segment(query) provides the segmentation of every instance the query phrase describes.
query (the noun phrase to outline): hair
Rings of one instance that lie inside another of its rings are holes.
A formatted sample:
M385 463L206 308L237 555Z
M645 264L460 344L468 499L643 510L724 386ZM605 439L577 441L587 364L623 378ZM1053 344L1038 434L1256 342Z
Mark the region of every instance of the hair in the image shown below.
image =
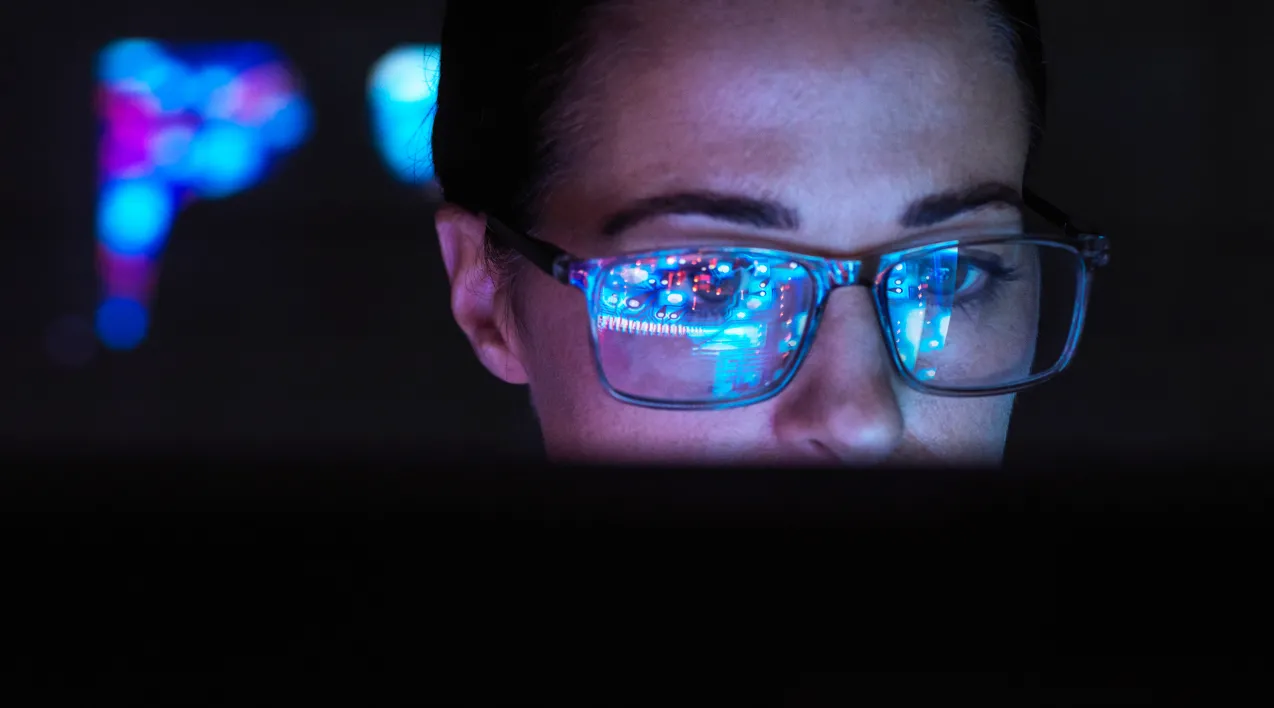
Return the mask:
M457 0L448 3L442 31L440 72L432 136L432 157L436 178L446 200L472 212L489 215L513 227L533 232L546 190L567 161L566 152L587 116L578 99L577 79L593 55L597 13L620 0L547 0L543 2L499 3L476 0ZM996 55L1015 64L1023 91L1033 150L1042 138L1045 94L1045 72L1034 0L968 0L983 7L996 39ZM496 274L507 276L514 256L486 239L487 262Z

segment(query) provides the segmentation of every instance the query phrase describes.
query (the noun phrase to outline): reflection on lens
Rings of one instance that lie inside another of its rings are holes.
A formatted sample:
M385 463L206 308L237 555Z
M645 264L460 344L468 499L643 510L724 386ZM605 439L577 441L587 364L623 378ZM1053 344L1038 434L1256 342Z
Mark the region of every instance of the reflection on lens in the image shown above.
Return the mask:
M795 362L803 340L809 310L816 293L816 284L804 265L757 253L723 251L639 259L615 264L600 273L593 304L598 355L605 380L619 393L632 397L670 403L727 402L759 396L780 385Z
M922 383L949 390L968 390L1016 385L1051 369L1062 361L1070 335L1083 271L1080 255L1060 244L1018 242L966 245L922 252L889 262L883 285L890 336L903 367Z

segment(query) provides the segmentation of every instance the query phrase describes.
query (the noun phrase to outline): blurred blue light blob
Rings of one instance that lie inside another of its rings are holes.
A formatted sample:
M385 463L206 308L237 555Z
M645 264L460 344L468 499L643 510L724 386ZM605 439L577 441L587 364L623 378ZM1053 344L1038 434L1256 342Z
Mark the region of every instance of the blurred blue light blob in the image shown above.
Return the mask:
M432 112L422 117L414 114L404 117L385 116L376 122L376 143L384 161L399 180L412 184L424 184L434 177L430 141L433 121Z
M157 99L161 110L169 112L185 109L188 104L189 69L179 60L169 55L159 43L145 39L125 39L111 44L104 48L99 57L99 78L104 82L146 92Z
M218 64L203 66L198 71L192 71L182 83L183 87L181 93L184 106L200 113L207 113L218 91L232 83L238 75L232 68Z
M180 55L192 65L209 65L216 64L229 70L236 75L256 66L276 61L281 57L273 45L259 41L237 41L222 43L196 43L182 45Z
M156 66L163 66L171 61L159 43L146 39L122 39L107 45L99 55L98 70L99 80L110 83L139 79Z
M195 135L195 131L185 126L170 126L151 135L149 145L152 163L158 168L165 168L178 164L185 156Z
M387 53L373 66L369 82L369 90L383 100L402 103L432 103L436 98L440 54L436 46L418 45L404 45L396 48Z
M149 322L149 316L146 307L134 300L125 298L109 298L98 308L96 315L96 332L103 345L112 350L130 350L135 348L146 338Z
M293 97L260 128L260 136L263 143L272 150L280 151L293 149L304 141L310 130L312 115L307 103L301 97Z
M251 186L263 176L268 163L258 135L253 130L227 122L210 122L194 138L187 153L188 169L196 192L202 197L217 198L229 196Z
M375 144L383 160L399 180L410 183L424 183L434 178L430 147L434 105L436 101L440 54L438 47L429 45L407 45L395 48L382 57L373 67L368 81L368 98L371 110Z
M105 246L118 253L130 255L151 253L161 245L171 225L174 214L173 200L166 186L161 182L149 180L130 180L109 183L101 190L98 206L98 227L99 239Z
M240 41L224 49L217 50L224 52L227 57L227 62L233 66L241 72L254 67L279 61L281 55L275 47L267 42L257 41Z
M158 101L162 112L173 112L185 110L191 107L191 95L190 86L192 78L192 71L180 62L170 62L142 78L152 94Z

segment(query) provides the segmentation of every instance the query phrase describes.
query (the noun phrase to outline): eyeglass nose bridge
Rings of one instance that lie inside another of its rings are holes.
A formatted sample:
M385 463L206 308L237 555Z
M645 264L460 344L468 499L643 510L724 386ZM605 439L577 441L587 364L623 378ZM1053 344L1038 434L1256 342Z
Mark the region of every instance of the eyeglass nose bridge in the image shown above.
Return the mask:
M825 262L828 283L831 288L835 288L858 284L867 284L862 280L861 275L864 271L864 262L860 260L830 260Z

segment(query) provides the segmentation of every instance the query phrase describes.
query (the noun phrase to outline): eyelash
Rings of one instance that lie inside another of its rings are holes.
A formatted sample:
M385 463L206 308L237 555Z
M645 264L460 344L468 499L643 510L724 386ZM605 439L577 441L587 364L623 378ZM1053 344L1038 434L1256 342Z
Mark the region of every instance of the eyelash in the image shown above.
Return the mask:
M980 261L970 258L970 265L978 269L984 273L987 281L980 289L971 296L956 303L963 313L968 314L970 308L985 306L993 302L1001 296L1006 285L1017 280L1020 276L1020 269L1015 266L1006 266L999 263Z

